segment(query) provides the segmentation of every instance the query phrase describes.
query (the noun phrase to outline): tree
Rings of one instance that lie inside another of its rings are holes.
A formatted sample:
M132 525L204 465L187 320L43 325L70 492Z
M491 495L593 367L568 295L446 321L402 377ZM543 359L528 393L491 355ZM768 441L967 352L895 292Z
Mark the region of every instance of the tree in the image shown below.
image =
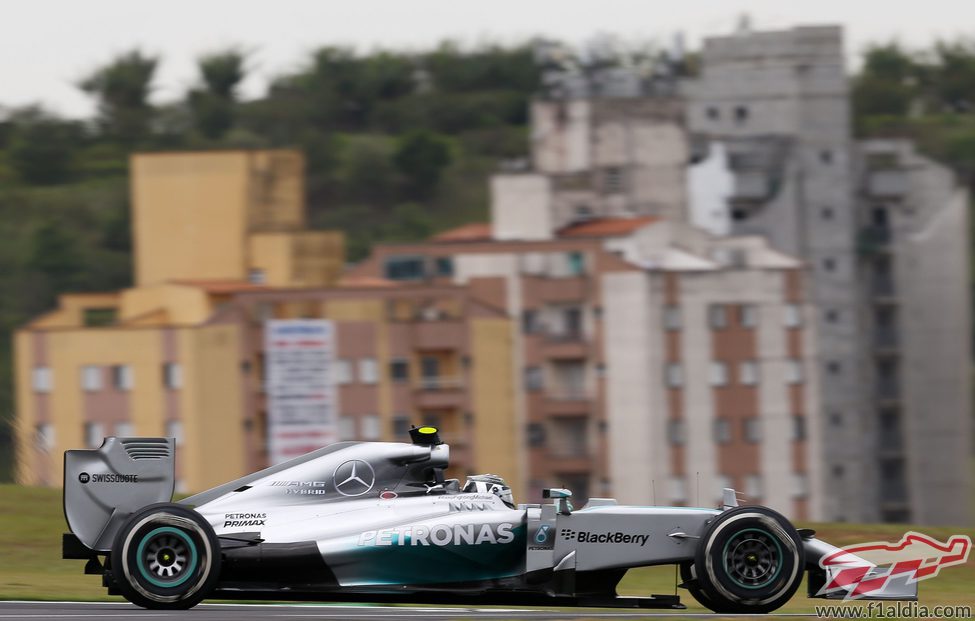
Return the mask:
M941 41L936 44L934 53L937 61L935 74L932 78L934 94L940 104L939 108L944 112L966 113L975 111L975 42L966 41L945 42Z
M93 72L79 83L80 88L98 100L98 115L101 128L106 135L119 142L131 146L143 140L149 131L153 110L149 102L153 78L158 65L158 58L145 55L140 50L134 50L117 57L107 65Z
M31 239L27 267L45 276L50 287L50 293L55 294L72 290L78 286L80 277L86 272L76 236L68 232L65 227L52 222L44 222L34 230Z
M246 75L246 53L234 48L205 55L197 61L201 76L202 87L190 91L188 98L189 106L193 112L196 128L208 138L216 139L222 137L235 123L237 99L237 88Z
M449 144L445 138L427 130L418 130L402 136L399 140L393 158L396 167L407 177L412 195L423 198L430 196L438 184L443 171L450 163L452 159Z
M74 167L75 153L81 142L81 130L77 123L67 122L56 118L39 108L33 107L15 113L10 120L12 126L8 149L11 166L24 183L38 185L50 185L66 182L71 178Z
M918 95L917 83L918 65L908 52L902 49L898 43L893 42L885 44L871 46L865 53L863 69L853 82L853 105L857 116L906 116Z

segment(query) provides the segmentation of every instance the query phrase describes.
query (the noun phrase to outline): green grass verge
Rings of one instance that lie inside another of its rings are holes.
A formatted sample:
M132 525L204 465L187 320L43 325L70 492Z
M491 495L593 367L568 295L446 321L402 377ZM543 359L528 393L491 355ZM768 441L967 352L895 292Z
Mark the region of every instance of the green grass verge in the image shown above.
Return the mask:
M61 492L54 489L0 485L0 569L0 599L11 599L112 601L119 599L106 596L98 576L83 575L84 561L67 561L60 558L61 534L66 531L61 505ZM975 606L975 561L964 566L946 569L938 577L920 584L920 602L927 605L966 604ZM898 525L810 524L824 540L840 545L877 540L896 540L908 527ZM626 595L645 595L653 593L674 593L674 567L637 568L628 572L620 586L620 593ZM811 612L817 600L807 600L804 587L784 610L790 612ZM963 533L975 538L975 530L963 530L948 528L915 528L942 540L953 534ZM684 590L679 590L690 611L705 611Z

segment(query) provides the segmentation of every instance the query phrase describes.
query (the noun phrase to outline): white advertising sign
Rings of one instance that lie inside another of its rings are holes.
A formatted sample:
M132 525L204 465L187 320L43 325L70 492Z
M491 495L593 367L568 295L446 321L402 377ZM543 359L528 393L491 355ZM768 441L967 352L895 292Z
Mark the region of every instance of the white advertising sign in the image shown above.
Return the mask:
M333 367L335 352L335 326L330 320L270 320L265 323L265 379L268 413L269 460L272 465L280 463L335 442L337 438L338 395L333 378Z

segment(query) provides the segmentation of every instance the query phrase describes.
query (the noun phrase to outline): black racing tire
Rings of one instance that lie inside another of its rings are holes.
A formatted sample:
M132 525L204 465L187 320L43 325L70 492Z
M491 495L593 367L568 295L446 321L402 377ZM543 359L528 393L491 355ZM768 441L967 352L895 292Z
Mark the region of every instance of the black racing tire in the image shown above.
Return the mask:
M200 514L184 506L167 502L148 506L132 515L117 533L111 552L111 566L114 580L120 593L130 602L141 607L151 609L184 610L194 607L211 592L219 578L221 567L221 551L219 542L211 526Z
M679 564L679 569L681 581L688 591L697 602L707 607L708 606L707 597L702 591L698 584L693 561L688 561Z
M713 520L703 534L695 555L693 571L697 588L704 599L691 591L699 603L718 613L749 614L763 614L774 611L790 600L802 582L805 562L803 545L797 531L784 516L768 508L759 506L742 506L723 512Z

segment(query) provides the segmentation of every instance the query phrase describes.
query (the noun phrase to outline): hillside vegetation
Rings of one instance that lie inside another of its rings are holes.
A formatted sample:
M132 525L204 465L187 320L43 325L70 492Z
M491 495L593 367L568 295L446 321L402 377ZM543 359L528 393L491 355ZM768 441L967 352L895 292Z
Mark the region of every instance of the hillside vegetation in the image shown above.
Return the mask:
M306 153L309 220L313 227L342 229L347 235L351 261L365 256L371 244L385 240L417 240L439 230L487 217L487 178L501 159L526 155L528 102L539 91L544 68L536 59L532 44L468 47L448 43L423 52L376 51L361 55L344 48L324 47L310 54L298 69L272 78L265 96L245 102L237 92L252 60L236 47L201 56L197 81L177 100L154 106L149 97L161 59L134 49L79 77L78 86L97 102L97 117L80 121L64 119L38 106L0 112L0 478L10 471L9 421L13 410L10 351L12 329L53 306L57 293L121 288L130 284L131 251L127 186L128 155L135 151L253 147L296 147ZM861 135L904 135L914 137L931 154L952 164L964 178L975 185L975 46L968 41L941 42L925 50L907 50L893 43L868 48L862 71L853 78L856 128ZM641 66L653 52L606 47L569 51L565 57L584 71L614 65ZM690 54L686 70L692 71L694 55Z

